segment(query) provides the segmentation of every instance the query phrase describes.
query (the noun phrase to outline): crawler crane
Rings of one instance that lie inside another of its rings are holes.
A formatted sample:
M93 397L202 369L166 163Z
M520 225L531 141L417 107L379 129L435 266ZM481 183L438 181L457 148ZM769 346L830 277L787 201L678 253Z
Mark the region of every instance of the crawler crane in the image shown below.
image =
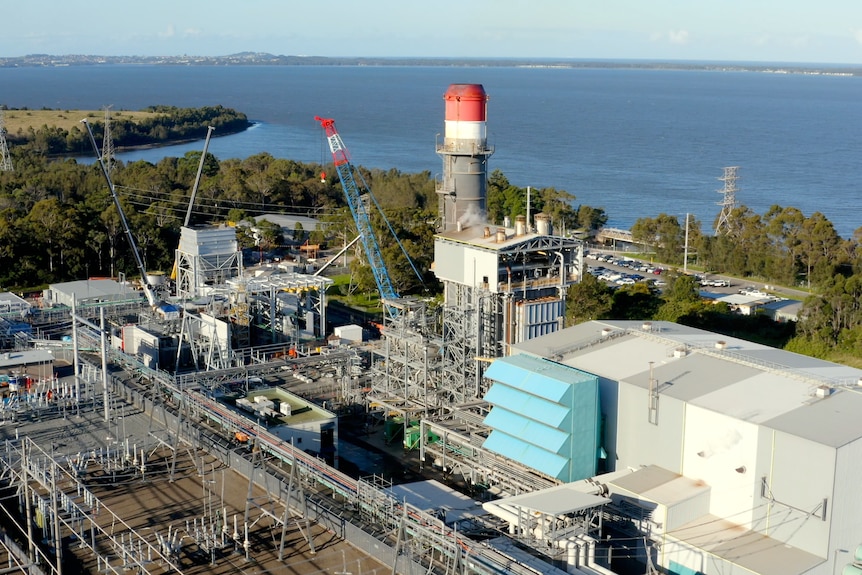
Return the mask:
M116 208L132 253L135 259L138 269L141 274L141 283L148 303L152 309L165 319L179 319L179 310L174 306L162 301L158 298L155 290L149 282L144 264L139 252L124 212L120 203L117 192L99 150L91 128L88 121L84 119L80 121L86 126L92 146L97 157L99 165L113 199Z
M357 230L374 276L385 309L390 318L397 316L398 310L386 302L391 302L400 297L394 288L376 236L373 230L368 212L361 196L361 191L354 176L355 170L351 164L348 152L335 126L335 120L318 116L314 119L319 122L324 129L332 156L352 215L357 226ZM395 240L408 260L415 274L422 281L421 276L374 198L360 173L356 172L365 190L380 212Z

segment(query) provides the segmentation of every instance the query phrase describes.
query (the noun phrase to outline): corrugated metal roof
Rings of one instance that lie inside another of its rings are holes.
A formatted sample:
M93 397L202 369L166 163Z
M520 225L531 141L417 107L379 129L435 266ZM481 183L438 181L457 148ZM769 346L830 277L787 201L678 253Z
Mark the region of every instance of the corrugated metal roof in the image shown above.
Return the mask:
M553 358L601 378L646 388L649 384L651 363L659 392L707 409L832 446L840 446L862 437L862 418L852 415L862 412L862 398L847 390L856 391L862 370L698 329L667 322L653 322L646 327L643 322L606 320L589 322L513 346L513 352ZM830 386L835 392L825 397L817 397L816 390L823 385Z
M660 394L686 401L691 401L733 384L756 376L763 372L745 365L731 364L711 356L696 354L689 354L684 357L655 362L652 371L652 376L656 381ZM650 371L648 364L643 371L623 379L626 383L647 389L649 387ZM710 374L709 378L704 376Z
M862 434L862 416L862 395L859 390L847 388L836 391L826 398L810 401L804 405L783 413L762 423L767 427L806 438L821 444L837 448L858 440Z
M460 231L454 230L450 230L436 234L439 238L466 244L477 247L493 251L503 250L519 244L523 242L541 236L538 234L532 233L516 236L514 228L506 228L506 239L501 242L497 242L497 230L502 228L499 226L489 226L490 235L486 237L484 234L484 226L471 226Z
M677 540L694 547L702 549L728 562L760 575L794 575L809 573L811 569L823 563L824 559L759 533L744 529L737 524L713 515L705 515L669 532L666 540Z
M610 499L594 494L584 493L579 486L572 484L561 485L501 499L494 503L516 506L529 510L549 515L560 515L570 513L574 513L609 503Z
M28 309L33 306L24 299L10 292L0 292L0 311L4 311L10 309Z
M655 465L651 465L637 470L627 475L617 478L608 480L612 492L623 490L631 494L662 505L671 506L678 502L683 501L710 489L708 485L700 481L683 476Z
M73 295L79 299L92 298L102 298L107 297L115 300L117 296L142 296L142 293L110 279L89 279L87 280L79 280L54 284L49 286L52 291L66 295L71 298Z
M404 501L424 511L432 513L442 509L446 512L445 522L451 522L466 518L485 514L484 509L472 499L445 485L435 480L427 480L412 483L396 485L386 490L399 501Z
M618 486L634 494L640 494L655 488L660 485L664 484L681 476L678 474L658 466L652 465L634 471L630 474L618 478L611 481L614 485Z
M54 361L54 356L50 351L44 350L26 350L22 351L11 351L0 353L0 369L6 369L13 367L28 365L50 363Z
M758 424L763 424L770 419L779 415L798 408L810 399L810 385L801 380L792 380L775 373L756 371L750 377L737 380L729 380L723 385L710 392L688 399L691 404L733 417L742 421Z

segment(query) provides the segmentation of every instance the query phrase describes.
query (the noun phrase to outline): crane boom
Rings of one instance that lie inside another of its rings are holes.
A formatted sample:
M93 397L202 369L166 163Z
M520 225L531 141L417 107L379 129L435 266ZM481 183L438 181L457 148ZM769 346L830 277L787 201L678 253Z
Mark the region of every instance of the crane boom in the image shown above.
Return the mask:
M86 118L81 121L86 127L95 153L117 210L133 255L136 261L137 266L141 275L141 282L147 299L150 306L154 308L158 306L159 302L154 289L149 283L146 271L123 210L119 201L119 198L99 150L90 126Z
M203 150L192 189L188 207L183 226L188 228L190 221L197 191L199 186L203 168L206 158L209 143L212 134L215 128L209 125Z
M353 173L354 169L350 162L348 151L336 129L334 119L323 118L316 116L315 120L319 122L324 129L337 171L352 215L357 226L362 245L376 282L382 301L398 299L399 295L394 289L375 234L372 228L368 212L361 198L361 194ZM391 315L396 313L393 307L383 305Z

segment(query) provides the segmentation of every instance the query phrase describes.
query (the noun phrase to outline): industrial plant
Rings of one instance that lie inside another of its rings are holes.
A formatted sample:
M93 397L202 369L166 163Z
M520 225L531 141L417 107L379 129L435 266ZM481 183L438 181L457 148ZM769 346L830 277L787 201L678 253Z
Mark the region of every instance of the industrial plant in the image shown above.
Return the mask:
M0 419L4 448L0 458L2 573L99 573L502 574L862 575L862 504L855 481L862 457L862 371L670 322L594 321L565 327L566 291L585 274L583 242L560 232L548 214L530 212L494 223L487 218L489 96L481 84L452 84L444 93L444 129L435 144L443 169L436 186L439 208L432 271L443 287L442 302L398 293L381 253L381 243L370 217L376 203L331 118L318 118L359 235L355 239L372 269L383 311L378 337L369 340L364 326L346 323L329 330L326 266L302 270L280 263L246 265L233 226L191 223L191 200L170 275L146 271L112 181L110 167L89 134L142 277L139 288L119 277L52 284L37 302L0 293Z

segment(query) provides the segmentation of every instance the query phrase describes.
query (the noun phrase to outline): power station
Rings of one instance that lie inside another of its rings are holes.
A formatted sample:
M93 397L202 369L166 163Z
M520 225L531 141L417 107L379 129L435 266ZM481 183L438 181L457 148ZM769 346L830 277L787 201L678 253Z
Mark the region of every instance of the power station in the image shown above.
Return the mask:
M391 281L368 213L376 202L354 170L333 119L320 118L359 235L336 258L360 240L375 274L383 310L379 340L362 342L362 328L346 325L327 341L327 320L343 310L327 309L326 291L333 281L284 262L246 268L232 227L183 224L176 254L174 294L168 294L163 275L147 273L138 257L146 297L117 281L89 280L49 286L43 310L9 297L0 314L6 351L0 359L0 431L6 443L0 459L10 535L0 538L0 551L10 573L161 572L362 573L521 575L703 574L816 575L862 573L862 530L857 519L862 510L854 481L862 460L862 371L667 322L595 321L564 328L567 292L585 273L583 246L546 213L532 213L529 205L497 222L488 216L489 96L481 84L451 84L443 94L443 136L435 144L442 162L432 270L443 286L442 299L401 296ZM384 474L361 467L394 452L434 480L407 481L402 464ZM43 325L71 324L69 341L40 339ZM363 423L342 454L343 423ZM363 448L368 460L347 473L348 465ZM102 171L116 200L108 169Z

